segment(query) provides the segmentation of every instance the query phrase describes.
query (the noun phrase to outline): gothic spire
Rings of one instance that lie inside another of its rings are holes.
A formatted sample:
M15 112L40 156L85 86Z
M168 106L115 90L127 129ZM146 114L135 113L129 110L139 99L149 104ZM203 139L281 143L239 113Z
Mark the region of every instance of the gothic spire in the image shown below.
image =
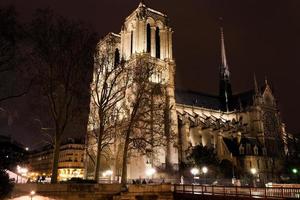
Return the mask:
M227 63L226 54L225 46L224 35L223 28L221 25L220 29L221 37L221 75L224 80L230 80L230 75L229 68Z
M230 109L230 103L232 95L231 85L230 80L230 74L228 65L226 57L225 45L225 41L224 37L223 28L224 27L220 26L221 42L221 56L220 75L220 79L219 94L222 100L222 106L224 110L229 111ZM222 20L221 17L220 20Z

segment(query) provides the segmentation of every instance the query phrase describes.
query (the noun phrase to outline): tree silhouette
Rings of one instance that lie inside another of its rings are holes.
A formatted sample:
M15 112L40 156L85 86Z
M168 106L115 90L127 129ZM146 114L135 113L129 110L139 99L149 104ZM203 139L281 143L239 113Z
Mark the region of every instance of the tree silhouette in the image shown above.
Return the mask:
M200 145L194 146L188 158L194 165L201 167L205 165L207 165L218 166L219 162L219 160L215 151L214 148L206 146Z
M56 17L50 9L44 10L37 10L30 26L29 33L37 71L39 82L42 87L42 93L47 99L51 116L54 124L54 153L51 183L57 183L57 175L59 151L61 141L67 127L70 123L78 110L75 101L83 97L80 89L88 79L88 75L93 65L93 55L97 39L95 34L87 27L81 23L68 20L62 17Z

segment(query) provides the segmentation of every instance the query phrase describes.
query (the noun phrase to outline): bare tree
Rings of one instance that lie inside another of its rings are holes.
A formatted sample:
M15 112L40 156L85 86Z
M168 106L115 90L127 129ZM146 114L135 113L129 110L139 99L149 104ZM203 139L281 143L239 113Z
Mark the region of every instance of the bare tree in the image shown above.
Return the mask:
M116 131L120 126L119 113L123 99L124 99L128 81L128 74L123 61L120 59L118 50L115 46L116 42L116 38L112 37L109 34L105 41L101 41L98 46L95 57L95 61L93 82L91 88L91 98L89 122L89 128L88 135L90 143L88 144L94 151L93 147L96 146L96 154L94 160L90 154L89 155L95 164L94 177L95 181L99 181L100 173L101 158L109 148L113 141L116 135Z
M78 108L75 103L76 99L80 98L82 94L80 89L88 79L87 76L93 65L93 54L95 47L96 36L85 26L82 23L71 21L61 17L55 17L53 13L49 10L38 10L35 15L30 27L30 33L33 52L35 57L35 61L38 71L39 80L42 87L43 94L47 97L50 112L54 125L54 150L51 183L57 183L57 175L59 152L61 141L67 127L70 123Z
M167 135L165 131L166 109L169 110L168 105L165 98L166 94L166 85L158 78L160 73L157 69L157 66L154 61L147 57L138 57L132 66L132 72L131 76L132 78L128 92L129 99L126 108L127 109L124 128L124 144L122 168L122 176L121 180L122 184L126 184L127 180L127 163L131 152L136 151L143 155L147 155L150 159L151 164L153 164L155 156L157 153L158 147L163 147L167 146Z

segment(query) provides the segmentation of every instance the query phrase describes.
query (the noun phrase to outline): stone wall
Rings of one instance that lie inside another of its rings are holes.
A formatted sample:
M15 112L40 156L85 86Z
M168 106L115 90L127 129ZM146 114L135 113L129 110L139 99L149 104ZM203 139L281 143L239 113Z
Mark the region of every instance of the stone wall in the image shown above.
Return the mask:
M51 198L62 200L114 200L173 200L172 186L171 184L149 185L128 185L127 190L122 192L122 188L120 184L16 184L12 196L16 197L24 195L29 195L31 191L35 191L37 195L39 195Z
M31 191L35 191L37 195L45 196L46 197L58 199L74 200L81 199L94 200L102 199L104 200L109 199L113 199L113 196L121 192L121 184L16 184L12 196L16 197L29 194Z

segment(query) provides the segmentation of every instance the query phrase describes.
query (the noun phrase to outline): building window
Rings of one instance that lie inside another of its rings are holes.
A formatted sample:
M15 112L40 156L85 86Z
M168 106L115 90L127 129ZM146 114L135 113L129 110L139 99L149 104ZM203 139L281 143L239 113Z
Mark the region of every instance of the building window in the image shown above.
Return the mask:
M114 62L115 60L114 65L115 67L119 64L120 60L120 55L119 50L120 49L116 48L115 53L115 57Z
M263 147L262 150L264 156L266 156L267 155L267 151L265 147Z
M150 53L151 51L151 29L150 24L147 24L147 53Z
M245 151L243 146L241 145L240 144L239 151L241 155L245 154Z
M132 55L133 51L133 31L131 31L131 42L130 51L130 55Z
M157 26L155 33L156 47L156 58L160 58L160 31L158 27Z
M258 147L256 145L253 150L254 150L254 154L257 155L258 155Z
M251 146L252 145L248 144L246 146L246 152L248 155L251 154Z

